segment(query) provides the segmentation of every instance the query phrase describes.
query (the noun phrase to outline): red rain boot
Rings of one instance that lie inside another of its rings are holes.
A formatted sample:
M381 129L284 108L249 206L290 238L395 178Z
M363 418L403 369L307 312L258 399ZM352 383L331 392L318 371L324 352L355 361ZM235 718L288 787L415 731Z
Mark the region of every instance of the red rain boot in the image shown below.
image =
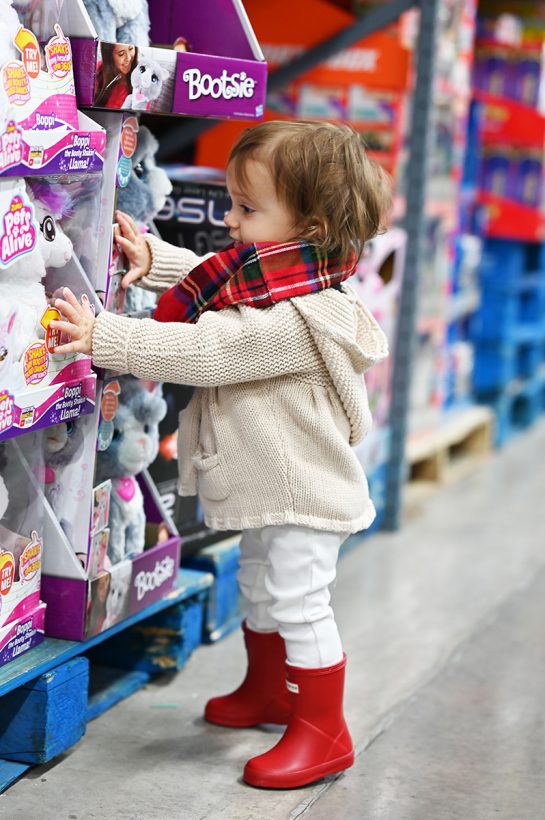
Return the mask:
M249 727L264 723L287 724L289 719L291 704L285 681L285 669L286 655L285 644L278 632L268 633L260 633L250 630L244 621L242 625L248 658L248 667L246 676L239 688L230 694L209 700L205 709L205 719L212 723L232 727Z
M287 665L288 687L292 693L292 715L283 737L269 752L253 758L246 764L243 777L246 782L253 786L282 789L299 787L351 767L354 761L354 752L351 738L344 719L343 710L344 671L346 663L346 655L341 662L331 667L312 669L298 668Z

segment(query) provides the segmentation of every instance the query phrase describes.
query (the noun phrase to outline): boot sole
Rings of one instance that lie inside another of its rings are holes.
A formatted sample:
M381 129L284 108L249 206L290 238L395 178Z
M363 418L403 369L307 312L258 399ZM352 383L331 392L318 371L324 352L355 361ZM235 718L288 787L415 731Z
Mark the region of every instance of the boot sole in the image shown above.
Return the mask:
M350 768L354 762L354 751L327 763L291 773L281 773L277 774L262 772L254 772L246 766L243 775L243 780L248 784L254 787L276 789L286 789L297 788L312 783L329 775L336 774Z
M204 714L204 719L211 724L221 726L228 728L252 728L260 725L267 724L283 726L287 725L288 721L280 722L272 720L260 719L250 722L231 721L224 719L218 720Z

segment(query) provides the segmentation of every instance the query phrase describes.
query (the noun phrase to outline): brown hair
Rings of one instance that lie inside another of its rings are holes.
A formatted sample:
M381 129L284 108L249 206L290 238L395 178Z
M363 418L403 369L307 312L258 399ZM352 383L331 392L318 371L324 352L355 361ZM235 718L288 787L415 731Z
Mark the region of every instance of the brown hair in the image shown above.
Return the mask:
M296 223L302 225L300 236L329 253L334 251L346 260L355 251L360 256L365 242L380 232L391 201L389 178L383 169L367 155L359 135L348 125L301 121L270 121L247 129L232 148L228 161L242 185L246 184L245 165L247 159L255 159L265 164L271 174L279 199L293 213Z
M119 45L133 45L131 44L125 44L101 42L100 47L101 58L102 62L98 71L95 82L95 98L93 104L96 106L107 106L108 100L117 82L124 84L127 90L127 96L132 91L131 80L131 75L138 62L138 48L135 46L134 56L129 71L126 75L121 75L115 65L113 55L115 48Z

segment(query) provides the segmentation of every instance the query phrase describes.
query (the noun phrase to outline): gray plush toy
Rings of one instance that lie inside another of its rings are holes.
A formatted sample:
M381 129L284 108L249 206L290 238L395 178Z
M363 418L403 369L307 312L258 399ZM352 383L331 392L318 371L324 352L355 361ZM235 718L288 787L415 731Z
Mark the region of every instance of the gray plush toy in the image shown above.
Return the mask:
M151 57L140 52L137 65L131 73L131 79L132 93L127 96L123 104L123 108L139 111L150 111L153 103L160 97L163 88L163 84L169 77L169 72Z
M172 190L172 185L164 169L156 166L155 155L160 145L149 129L145 126L139 126L136 149L131 159L132 165L132 172L127 186L118 190L117 206L123 211L129 214L137 223L145 225L152 221L165 204L166 198Z
M113 440L107 450L98 453L96 483L100 483L108 478L112 479L112 489L109 524L110 534L108 554L112 564L141 553L145 544L145 520L143 495L135 477L150 465L157 455L159 444L158 424L167 413L167 404L160 394L160 385L151 391L139 380L131 376L123 376L118 379L120 384L119 407L113 420L114 428Z
M156 164L155 155L160 145L147 126L140 126L138 133L137 146L132 158L132 170L127 187L118 189L117 207L129 215L141 226L148 225L165 205L166 198L172 190L172 185L165 171ZM126 313L135 313L143 311L154 306L157 297L137 286L130 286L126 293L124 309Z
M147 0L84 0L84 4L100 39L107 42L129 43L138 46L149 46L149 35L150 21Z

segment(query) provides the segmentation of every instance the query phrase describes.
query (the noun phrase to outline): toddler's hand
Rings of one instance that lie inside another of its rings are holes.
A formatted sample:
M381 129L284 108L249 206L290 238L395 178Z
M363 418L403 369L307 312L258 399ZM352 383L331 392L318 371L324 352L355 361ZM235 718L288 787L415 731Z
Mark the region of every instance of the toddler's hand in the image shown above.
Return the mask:
M57 353L65 353L76 352L90 355L92 351L92 336L95 320L94 312L88 299L84 294L81 305L70 289L64 287L63 292L64 299L55 299L55 305L69 321L56 320L51 322L50 326L67 334L72 338L71 342L57 346L53 352Z
M118 225L115 232L115 241L128 260L129 264L129 270L123 278L121 284L124 289L148 274L151 266L151 254L147 243L133 219L128 215L120 211L116 211L116 218Z

